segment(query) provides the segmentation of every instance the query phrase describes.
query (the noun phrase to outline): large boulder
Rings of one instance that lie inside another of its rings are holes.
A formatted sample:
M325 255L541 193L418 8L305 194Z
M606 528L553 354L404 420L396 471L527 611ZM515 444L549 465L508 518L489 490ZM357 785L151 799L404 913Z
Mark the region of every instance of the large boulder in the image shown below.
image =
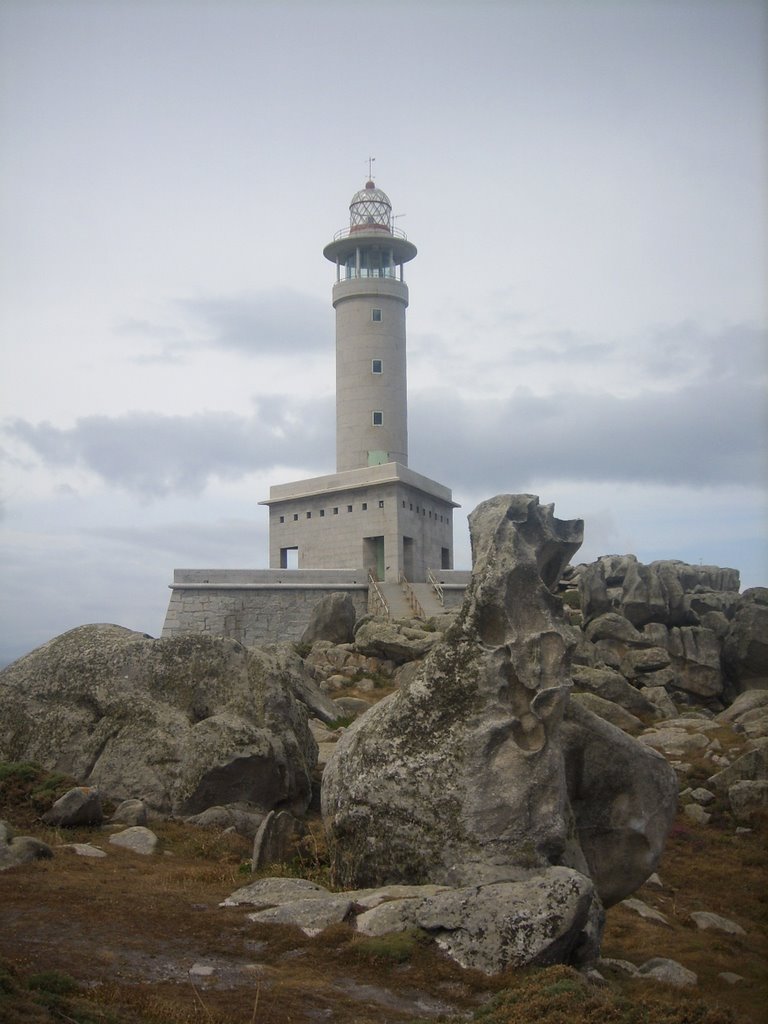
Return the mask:
M245 648L236 641L203 634L158 640L115 625L90 625L73 629L25 656L0 673L0 760L29 760L73 776L87 786L98 786L102 797L116 802L138 796L154 813L196 814L213 805L235 804L266 812L276 805L302 813L309 804L317 747L309 729L306 710L293 693L292 678L304 670L297 654Z
M566 865L592 877L599 894L611 902L634 890L654 869L675 810L675 775L660 757L582 708L570 708L570 655L578 636L564 621L561 601L553 594L564 566L581 543L582 523L555 520L552 506L542 506L534 495L503 495L481 504L470 517L474 570L464 604L455 623L397 693L379 703L345 732L325 770L321 805L331 835L338 880L344 885L415 884L430 882L458 886L517 880L521 868L545 870L552 865ZM599 778L601 769L618 772L616 786ZM589 804L610 799L607 813Z
M633 555L618 556L611 555L602 557L590 565L583 567L578 576L582 613L585 624L606 613L618 612L637 628L648 623L662 623L668 627L702 625L702 617L712 612L730 614L738 602L739 574L737 570L715 566L693 565L674 560L657 561L645 566Z
M724 643L724 661L727 674L734 683L738 693L750 689L768 689L768 588L759 587L746 590L732 620L729 631Z
M354 603L348 593L336 592L323 597L314 607L307 626L301 638L303 644L311 644L321 640L339 644L351 642L354 637L354 628L357 615Z

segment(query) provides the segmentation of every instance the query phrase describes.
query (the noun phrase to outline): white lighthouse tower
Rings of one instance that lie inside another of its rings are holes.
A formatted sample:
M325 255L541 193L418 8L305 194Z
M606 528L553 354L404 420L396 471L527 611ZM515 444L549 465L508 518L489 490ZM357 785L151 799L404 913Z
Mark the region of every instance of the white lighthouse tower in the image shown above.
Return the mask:
M389 198L370 181L351 199L349 229L342 229L324 249L324 256L336 264L336 283L333 289L333 305L336 311L336 427L337 471L344 471L393 461L407 467L407 394L405 310L408 305L408 289L403 276L403 265L415 257L416 247L392 227L392 210Z
M453 508L451 490L408 468L406 312L410 296L404 278L404 265L416 257L417 249L392 223L392 207L388 196L370 180L351 197L349 226L340 230L322 252L337 267L332 299L336 314L336 474L274 486L266 503L270 510L270 565L271 569L328 570L357 570L385 582L425 582L429 572L453 569Z

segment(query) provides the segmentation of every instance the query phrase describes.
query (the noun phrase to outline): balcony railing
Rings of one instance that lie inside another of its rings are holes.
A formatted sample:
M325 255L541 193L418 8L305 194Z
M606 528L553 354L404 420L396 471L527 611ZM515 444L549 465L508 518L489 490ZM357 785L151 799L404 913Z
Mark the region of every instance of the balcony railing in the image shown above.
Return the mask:
M381 232L386 235L404 240L408 240L405 232L396 227L389 228L384 225L376 224L366 224L364 225L357 225L352 228L349 227L341 229L334 234L333 241L335 241L369 231L377 232Z

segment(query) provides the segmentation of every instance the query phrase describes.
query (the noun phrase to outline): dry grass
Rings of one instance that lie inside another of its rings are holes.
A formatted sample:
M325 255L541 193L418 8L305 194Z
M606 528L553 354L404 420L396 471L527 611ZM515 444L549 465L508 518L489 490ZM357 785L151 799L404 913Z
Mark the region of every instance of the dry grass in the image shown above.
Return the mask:
M763 1024L768 997L764 965L768 962L765 821L753 833L738 837L724 810L719 824L701 828L679 818L659 869L664 889L643 888L637 895L669 917L669 929L645 922L622 906L609 910L603 954L640 963L653 956L672 957L700 975L694 994L647 981L611 980L608 989L593 989L567 968L510 973L493 979L458 968L417 932L372 941L345 925L334 926L311 940L292 927L258 925L247 920L248 908L220 908L219 901L251 878L244 868L251 853L249 840L168 821L152 824L161 841L158 854L145 858L109 845L107 830L53 830L40 826L25 786L40 787L39 777L9 786L7 772L0 788L0 815L50 843L90 842L109 851L107 859L88 859L58 850L55 858L0 873L0 959L0 1020L5 1024L69 1021L85 1024L276 1024L329 1020L337 1024L383 1024L460 1018L426 1016L418 1010L418 995L446 1003L482 1024L611 1024L733 1024L744 1021ZM280 870L322 880L328 861L321 827L315 821L302 844L300 860ZM694 910L710 910L733 919L747 930L746 937L698 931L689 917ZM198 962L215 966L214 980L193 977L188 970ZM746 980L731 989L717 975L732 970Z

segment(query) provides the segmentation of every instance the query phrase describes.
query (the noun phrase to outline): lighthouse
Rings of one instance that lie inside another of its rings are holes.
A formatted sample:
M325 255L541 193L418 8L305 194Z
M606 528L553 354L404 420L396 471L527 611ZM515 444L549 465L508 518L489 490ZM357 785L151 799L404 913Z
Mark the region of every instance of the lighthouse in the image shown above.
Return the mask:
M331 594L347 593L359 616L369 612L394 618L427 618L461 602L470 574L453 569L453 511L457 506L449 489L408 466L408 415L406 341L406 311L410 300L403 269L417 255L416 247L393 225L392 206L387 195L370 179L351 198L348 223L323 247L324 256L336 266L331 298L336 322L336 471L327 475L274 485L263 504L269 507L269 569L176 569L162 636L202 633L233 637L245 645L301 638L318 601Z
M403 272L404 264L416 257L417 248L392 226L392 209L389 197L369 180L363 189L355 193L350 204L349 227L340 230L324 250L325 257L336 264L336 282L333 288L333 304L336 314L336 466L338 472L391 462L408 466L407 429L406 316L408 291Z
M336 473L272 486L269 500L270 569L327 570L355 570L378 582L396 583L402 579L423 583L432 572L453 569L453 503L451 490L408 467L408 421L406 319L409 295L403 269L417 254L416 246L393 225L392 205L387 194L370 180L351 197L348 222L323 249L324 256L336 266L332 295L336 326Z

